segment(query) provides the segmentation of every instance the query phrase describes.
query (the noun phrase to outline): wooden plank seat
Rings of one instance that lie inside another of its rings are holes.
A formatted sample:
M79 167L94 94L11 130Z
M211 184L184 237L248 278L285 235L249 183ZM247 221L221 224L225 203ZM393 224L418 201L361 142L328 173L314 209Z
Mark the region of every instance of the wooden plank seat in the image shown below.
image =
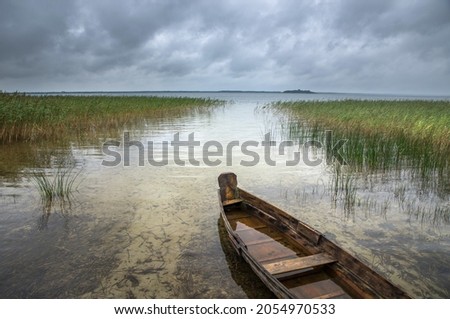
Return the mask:
M229 199L231 200L226 200L222 202L222 203L224 207L227 206L243 202L243 200L241 199Z
M255 240L251 240L244 242L245 246L257 245L272 242L277 241L281 239L283 237L279 236L277 237L268 237L264 239Z
M324 253L321 253L308 256L289 259L267 263L263 265L268 272L273 275L281 274L289 272L294 271L321 266L336 262L336 260Z

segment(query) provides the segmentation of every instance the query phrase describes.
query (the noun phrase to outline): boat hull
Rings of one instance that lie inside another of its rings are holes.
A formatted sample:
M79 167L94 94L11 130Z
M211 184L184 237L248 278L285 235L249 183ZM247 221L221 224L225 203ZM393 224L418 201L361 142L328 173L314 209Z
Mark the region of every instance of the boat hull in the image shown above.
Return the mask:
M279 298L410 298L407 294L382 276L325 237L324 235L278 208L238 187L236 175L227 172L219 177L219 191L220 213L231 243L236 251L250 266L255 273L268 288Z

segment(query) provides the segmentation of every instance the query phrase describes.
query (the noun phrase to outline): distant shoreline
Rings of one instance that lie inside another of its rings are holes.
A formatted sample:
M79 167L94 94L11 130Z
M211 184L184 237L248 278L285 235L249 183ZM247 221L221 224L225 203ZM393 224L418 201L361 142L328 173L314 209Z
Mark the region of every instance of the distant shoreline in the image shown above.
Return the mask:
M206 94L228 94L284 94L295 95L295 94L307 96L308 95L341 95L364 96L378 96L404 98L402 97L417 98L419 99L424 98L450 99L450 94L440 94L430 95L424 94L388 93L354 92L310 91L311 93L303 92L299 92L296 90L277 91L273 90L191 90L135 90L137 91L129 90L122 90L118 91L21 91L9 92L3 91L2 94L16 94L39 95L112 95L110 96L118 95L133 94L137 95L142 94L142 95L161 94L199 94L197 93ZM310 90L300 90L303 91L308 91Z
M279 94L288 93L313 94L321 93L322 94L333 93L331 92L315 92L308 90L287 90L283 91L261 90L139 90L137 91L32 91L18 92L16 93L35 94L110 94L133 93L146 93L144 94L153 93L265 93L274 94L281 93ZM4 92L2 93L8 93ZM13 92L8 92L9 93Z

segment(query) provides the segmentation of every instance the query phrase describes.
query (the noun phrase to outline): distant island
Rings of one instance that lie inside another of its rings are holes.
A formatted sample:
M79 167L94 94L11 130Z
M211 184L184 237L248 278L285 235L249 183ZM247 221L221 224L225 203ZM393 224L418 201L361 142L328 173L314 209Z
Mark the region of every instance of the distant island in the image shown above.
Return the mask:
M286 90L282 92L285 93L299 93L308 94L312 94L317 93L309 90L295 89L297 90Z

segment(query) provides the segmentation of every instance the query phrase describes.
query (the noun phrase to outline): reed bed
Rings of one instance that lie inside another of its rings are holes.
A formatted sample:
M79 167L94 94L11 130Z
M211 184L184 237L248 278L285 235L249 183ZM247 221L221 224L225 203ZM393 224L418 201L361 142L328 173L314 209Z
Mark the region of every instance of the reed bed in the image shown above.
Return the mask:
M407 181L416 192L417 197L425 195L436 199L437 207L427 207L427 212L432 219L439 215L438 221L448 222L449 210L440 204L447 202L450 195L450 101L399 100L393 101L344 100L342 101L310 101L278 102L273 104L283 119L283 132L290 139L303 143L308 140L326 141L327 130L332 130L332 143L323 149L326 153L338 140L347 140L340 152L346 163L332 162L330 168L330 191L333 202L342 204L344 211L351 212L352 208L358 201L356 194L361 187L384 183L388 189L389 181Z
M222 103L218 100L198 98L172 97L122 96L85 96L63 95L50 95L38 96L16 93L12 94L0 93L0 143L10 143L20 141L57 140L64 136L81 136L98 133L99 131L119 129L150 118L155 119L167 117L180 117Z
M407 140L412 144L423 145L431 142L436 152L450 152L450 101L428 101L420 100L410 101L406 100L394 101L344 100L342 101L314 101L276 102L275 106L289 112L290 115L305 119L317 125L352 135L357 133L368 138L373 137L380 139L394 137L400 142Z
M345 100L343 101L316 101L280 102L273 104L288 116L288 132L291 137L306 135L313 138L321 138L325 129L333 131L334 139L346 139L347 141L343 151L347 160L356 168L363 170L388 170L408 163L412 166L419 169L419 173L422 177L431 176L435 173L442 174L448 170L448 159L450 155L450 101L426 101L422 100L412 101L373 101Z

